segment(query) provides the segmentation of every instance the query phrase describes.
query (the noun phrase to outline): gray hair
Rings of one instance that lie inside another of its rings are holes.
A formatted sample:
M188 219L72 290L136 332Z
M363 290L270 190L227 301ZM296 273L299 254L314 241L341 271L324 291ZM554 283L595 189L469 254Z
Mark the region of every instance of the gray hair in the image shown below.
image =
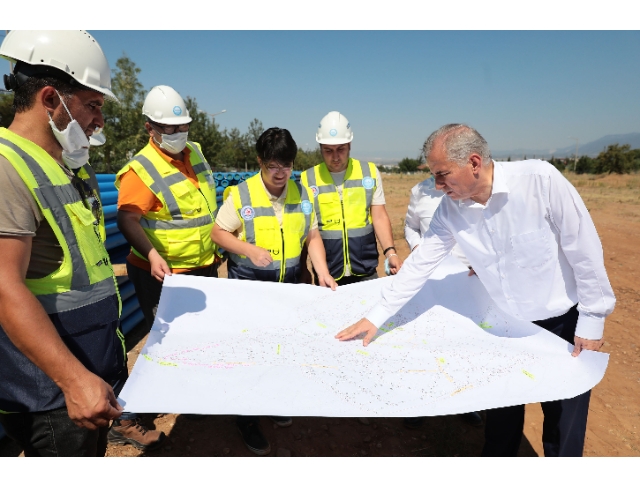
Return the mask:
M461 167L466 165L471 154L475 153L481 156L483 165L487 166L491 164L491 154L487 142L476 130L469 126L464 124L447 124L432 133L427 139L423 147L424 156L426 161L433 148L433 145L436 140L442 137L443 147L448 160L456 163Z

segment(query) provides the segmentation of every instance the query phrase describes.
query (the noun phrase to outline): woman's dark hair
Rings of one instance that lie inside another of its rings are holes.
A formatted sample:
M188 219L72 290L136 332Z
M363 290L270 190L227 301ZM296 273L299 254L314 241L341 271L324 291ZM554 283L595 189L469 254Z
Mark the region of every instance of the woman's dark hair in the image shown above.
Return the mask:
M276 127L268 129L260 135L256 143L256 148L258 156L264 163L275 161L283 165L288 166L292 165L297 155L297 145L290 133L287 129L283 129Z

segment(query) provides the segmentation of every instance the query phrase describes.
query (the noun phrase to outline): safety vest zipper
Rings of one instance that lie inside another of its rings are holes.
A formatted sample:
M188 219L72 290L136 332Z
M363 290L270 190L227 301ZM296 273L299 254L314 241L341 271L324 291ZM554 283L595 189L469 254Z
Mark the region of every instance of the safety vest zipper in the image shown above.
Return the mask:
M344 258L343 263L344 261L343 277L346 272L346 268L348 265L350 272L351 270L348 243L348 234L345 220L344 207L344 202L341 196L341 211L342 215L343 237L343 252Z
M280 275L279 282L284 282L285 272L285 264L286 260L285 255L285 245L284 232L282 227L280 228L281 232L281 237L282 245L281 258Z

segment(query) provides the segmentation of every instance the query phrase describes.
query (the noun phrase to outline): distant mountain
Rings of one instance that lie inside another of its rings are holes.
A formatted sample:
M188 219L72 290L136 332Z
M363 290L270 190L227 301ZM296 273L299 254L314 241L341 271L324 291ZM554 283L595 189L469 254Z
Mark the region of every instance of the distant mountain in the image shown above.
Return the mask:
M635 133L608 135L600 138L594 141L583 144L579 144L578 151L578 156L586 155L591 157L595 157L609 145L617 143L621 145L628 144L634 149L640 148L640 133ZM551 149L524 149L502 150L492 151L492 156L496 159L502 159L510 156L512 160L521 159L524 155L528 158L538 158L547 159L553 157L570 157L575 155L577 147L573 144L563 148L555 150Z

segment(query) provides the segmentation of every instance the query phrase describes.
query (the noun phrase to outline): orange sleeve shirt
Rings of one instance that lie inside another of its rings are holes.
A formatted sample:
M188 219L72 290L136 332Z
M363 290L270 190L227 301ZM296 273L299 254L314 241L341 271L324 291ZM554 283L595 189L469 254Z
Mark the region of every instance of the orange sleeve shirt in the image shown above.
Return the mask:
M133 170L129 170L120 177L120 187L118 197L118 209L144 215L150 212L156 212L162 208L163 204ZM183 161L177 160L170 157L163 153L150 136L150 144L164 160L174 166L199 189L199 183L190 161L191 150L187 147L182 151L183 157ZM137 267L150 271L150 263L134 254L130 253L127 257L128 262ZM192 269L185 269L173 268L172 272L177 273L186 272Z

